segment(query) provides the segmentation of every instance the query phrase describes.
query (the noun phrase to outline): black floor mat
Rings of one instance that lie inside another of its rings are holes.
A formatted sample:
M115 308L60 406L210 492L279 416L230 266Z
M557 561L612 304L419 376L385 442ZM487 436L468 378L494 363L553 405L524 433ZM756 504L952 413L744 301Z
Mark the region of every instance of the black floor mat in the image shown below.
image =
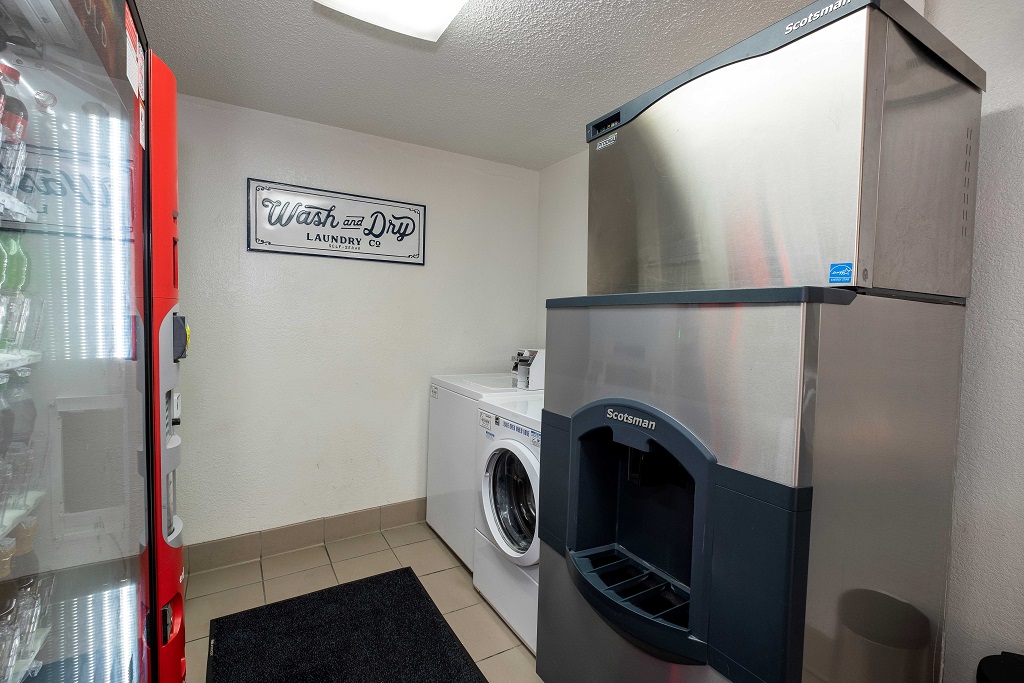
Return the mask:
M331 683L487 683L480 671L440 613L411 569L405 568L212 620L211 625L207 683Z

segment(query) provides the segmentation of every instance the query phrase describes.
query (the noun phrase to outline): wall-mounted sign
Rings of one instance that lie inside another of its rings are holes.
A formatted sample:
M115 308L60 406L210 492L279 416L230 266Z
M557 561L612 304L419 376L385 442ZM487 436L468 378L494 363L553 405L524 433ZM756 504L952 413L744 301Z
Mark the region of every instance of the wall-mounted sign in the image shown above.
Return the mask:
M248 182L248 250L395 262L424 265L425 205L317 189L250 178Z

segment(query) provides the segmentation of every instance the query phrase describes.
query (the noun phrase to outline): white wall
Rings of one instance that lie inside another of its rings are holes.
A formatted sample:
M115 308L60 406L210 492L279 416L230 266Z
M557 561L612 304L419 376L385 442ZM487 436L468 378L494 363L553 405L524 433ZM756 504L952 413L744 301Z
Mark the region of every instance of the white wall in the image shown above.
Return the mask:
M424 496L428 376L443 372L500 370L518 345L535 341L537 316L537 172L231 106L185 97L180 104L180 200L182 309L191 323L193 347L183 369L184 412L181 429L185 448L178 489L188 544ZM425 267L246 252L246 180L248 176L427 204L426 263Z
M954 512L953 559L950 573L945 680L952 683L974 681L978 659L1005 649L1024 653L1024 394L1024 300L1020 295L1024 277L1024 61L1024 5L1016 0L928 0L926 17L988 71L988 87L983 103L972 295L968 303L960 436Z
M539 313L537 326L539 343L543 344L546 326L545 301L550 298L585 295L587 267L588 167L588 151L584 151L540 171L538 279Z

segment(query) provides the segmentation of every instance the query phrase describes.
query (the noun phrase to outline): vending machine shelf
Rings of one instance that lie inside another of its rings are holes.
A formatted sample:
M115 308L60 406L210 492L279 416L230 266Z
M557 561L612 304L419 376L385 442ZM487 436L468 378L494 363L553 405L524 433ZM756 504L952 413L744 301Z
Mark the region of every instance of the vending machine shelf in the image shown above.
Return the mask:
M36 363L41 360L41 353L36 351L19 350L0 352L0 372L14 369L20 367Z
M0 191L0 208L2 208L4 218L8 219L12 219L19 222L34 222L38 220L38 213L34 208L19 200L14 196L5 192Z
M16 661L11 679L12 683L21 683L32 673L32 669L35 659L42 647L50 631L50 627L41 627L34 632L31 638L31 646L29 650L29 655L25 659L20 658Z
M29 491L26 496L26 501L24 506L8 509L5 513L0 521L0 539L7 537L14 529L23 518L31 514L45 494L45 491Z

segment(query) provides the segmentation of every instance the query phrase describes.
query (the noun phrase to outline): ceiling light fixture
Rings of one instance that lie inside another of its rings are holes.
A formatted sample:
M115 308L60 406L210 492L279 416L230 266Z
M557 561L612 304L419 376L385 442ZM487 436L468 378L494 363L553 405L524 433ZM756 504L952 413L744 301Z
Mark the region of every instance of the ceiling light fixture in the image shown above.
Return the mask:
M377 25L390 30L425 40L436 42L448 27L468 0L315 0L315 2L363 21Z

